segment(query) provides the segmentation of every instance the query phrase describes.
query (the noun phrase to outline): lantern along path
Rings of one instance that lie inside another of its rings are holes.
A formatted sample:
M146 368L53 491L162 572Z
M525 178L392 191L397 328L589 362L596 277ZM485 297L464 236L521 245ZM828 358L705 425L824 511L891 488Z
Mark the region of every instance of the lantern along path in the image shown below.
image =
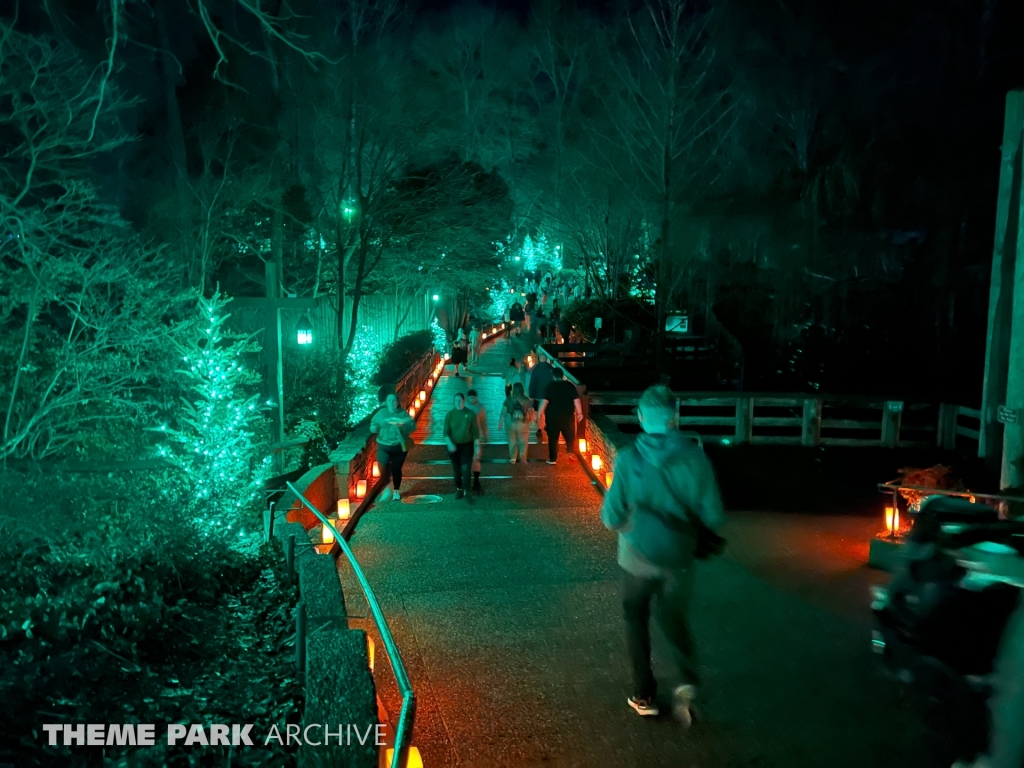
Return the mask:
M420 418L418 443L407 461L403 495L438 494L439 504L381 503L364 515L351 541L389 621L418 697L414 739L426 766L504 767L553 766L628 768L734 768L740 766L791 768L925 768L951 764L939 739L922 726L914 702L901 703L896 685L880 679L871 650L867 587L874 578L861 567L877 520L793 515L732 514L725 532L730 541L728 556L700 566L692 618L706 683L703 717L687 735L668 717L640 719L625 704L630 691L617 589L615 539L599 523L600 494L574 459L547 466L537 446L529 464L509 465L503 444L484 448L484 496L455 502L450 468L438 425L455 390L476 386L490 412L500 402L497 376L479 374L460 382L449 374L439 381L430 406ZM396 715L400 702L378 637L376 679L387 711ZM494 374L508 362L509 341L499 339L484 354L484 374ZM349 611L355 616L367 613L345 564L341 565ZM492 442L502 439L492 424Z

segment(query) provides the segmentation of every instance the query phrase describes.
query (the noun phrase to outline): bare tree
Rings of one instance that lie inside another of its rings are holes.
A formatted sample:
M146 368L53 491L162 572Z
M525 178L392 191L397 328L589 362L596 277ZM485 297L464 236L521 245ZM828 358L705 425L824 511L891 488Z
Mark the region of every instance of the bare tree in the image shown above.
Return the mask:
M153 393L152 373L160 369L172 328L165 318L174 301L173 284L160 270L160 252L139 242L115 210L101 202L90 180L90 163L126 141L116 122L127 103L116 90L88 71L70 48L47 38L28 36L0 23L0 125L5 137L4 161L0 173L0 308L0 350L5 374L0 379L0 396L3 400L3 426L0 456L43 457L64 451L112 416L138 420L146 414L146 395Z

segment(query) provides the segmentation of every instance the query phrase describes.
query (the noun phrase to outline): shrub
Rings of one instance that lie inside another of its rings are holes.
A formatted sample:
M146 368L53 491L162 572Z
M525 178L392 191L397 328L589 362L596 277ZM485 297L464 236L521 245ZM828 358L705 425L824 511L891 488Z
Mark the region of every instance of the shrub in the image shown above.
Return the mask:
M374 383L379 386L395 385L419 359L429 352L434 343L433 336L430 330L422 330L408 334L385 346L381 353L379 369L374 379Z

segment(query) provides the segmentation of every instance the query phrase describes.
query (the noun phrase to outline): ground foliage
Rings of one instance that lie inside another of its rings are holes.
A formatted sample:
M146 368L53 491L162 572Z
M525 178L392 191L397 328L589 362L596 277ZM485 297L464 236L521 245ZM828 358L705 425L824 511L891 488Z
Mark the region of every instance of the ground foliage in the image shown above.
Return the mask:
M273 744L264 749L260 741L229 756L227 747L205 747L198 762L183 749L167 748L159 736L167 722L254 722L253 733L265 732L271 723L301 720L302 697L294 662L294 612L298 591L284 572L284 558L278 545L265 545L255 554L243 554L219 539L199 541L188 536L189 529L157 506L138 504L90 505L88 523L72 524L65 537L44 537L8 514L4 519L6 535L0 555L0 700L20 706L0 708L0 730L15 737L0 747L0 761L16 765L94 765L94 751L45 746L42 722L101 723L156 723L157 740L153 748L108 747L104 753L105 764L141 766L290 764L292 757Z

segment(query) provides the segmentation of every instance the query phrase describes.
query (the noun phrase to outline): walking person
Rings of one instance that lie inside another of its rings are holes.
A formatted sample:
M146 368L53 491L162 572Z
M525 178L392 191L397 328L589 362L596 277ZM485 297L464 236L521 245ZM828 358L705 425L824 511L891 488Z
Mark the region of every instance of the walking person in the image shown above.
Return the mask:
M553 368L552 381L546 387L538 412L538 425L546 428L549 446L548 465L554 465L557 460L559 434L565 438L567 453L572 454L576 452L575 427L583 419L582 406L576 386L564 379L561 368Z
M466 497L470 488L472 465L480 450L479 428L476 414L466 406L465 394L459 393L454 396L454 408L446 414L443 426L443 432L453 467L456 490L455 498L460 499Z
M509 447L510 463L514 464L518 462L527 463L530 424L534 418L534 410L521 382L517 381L512 386L510 392L507 396L499 416L499 425L505 429Z
M392 498L396 501L401 501L400 489L402 482L402 469L411 444L411 436L415 428L415 422L400 405L397 395L393 393L386 395L385 405L375 412L371 420L370 432L377 435L377 460L381 475L381 480L385 487L380 496L380 501L384 502ZM390 478L391 490L386 486Z
M554 368L545 358L538 354L538 349L534 348L533 352L538 361L533 367L528 370L528 386L527 390L529 398L533 401L534 410L539 412L540 404L544 396L547 385L553 380ZM538 418L537 425L537 443L543 443L542 427Z
M477 365L479 362L480 351L482 346L482 335L480 326L473 326L468 337L468 341L469 359L467 365Z
M467 362L466 340L460 337L453 345L451 356L451 362L455 368L455 376L460 378L460 365L465 366Z
M694 643L688 623L688 611L692 596L695 557L702 557L701 548L709 539L721 542L716 533L724 521L721 498L711 465L701 448L682 436L673 426L677 402L668 388L660 385L648 388L640 398L638 413L642 431L634 444L617 455L613 482L603 503L602 520L607 528L618 533L618 562L622 570L622 602L626 628L628 653L633 673L633 694L626 702L641 716L658 715L657 686L651 667L650 617L652 603L656 603L655 619L670 646L677 679L672 694L673 715L688 728L692 721L691 705L699 685Z
M505 394L506 398L510 396L512 391L513 386L517 383L521 383L523 379L523 365L514 357L510 359L509 364L504 373L505 387Z
M521 335L524 318L524 311L522 305L517 301L515 301L509 310L509 316L511 321L514 326L517 336Z
M489 431L486 412L484 406L480 401L476 389L470 389L467 393L468 402L466 407L476 414L480 446L480 450L474 455L472 465L473 481L472 490L478 493L482 493L482 488L480 482L480 476L482 469L482 446L489 442Z

